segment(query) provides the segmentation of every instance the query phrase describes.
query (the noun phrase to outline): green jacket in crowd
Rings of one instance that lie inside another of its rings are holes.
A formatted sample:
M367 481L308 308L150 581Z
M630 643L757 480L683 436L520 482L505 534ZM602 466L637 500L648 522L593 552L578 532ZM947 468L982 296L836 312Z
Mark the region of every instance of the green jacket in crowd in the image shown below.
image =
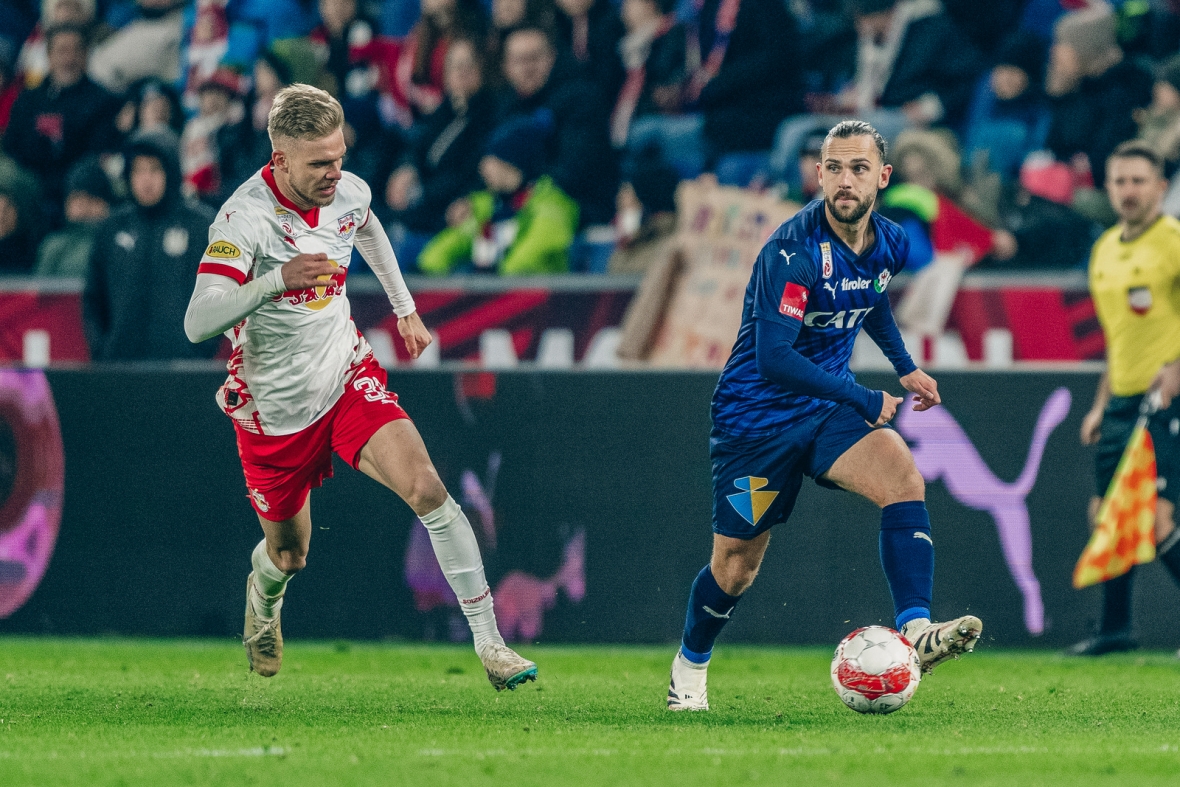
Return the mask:
M574 239L579 219L579 206L547 176L542 176L533 186L528 198L514 218L518 222L517 234L496 269L500 275L511 276L567 273L569 268L568 251ZM497 195L489 191L480 191L469 195L473 215L460 225L443 230L430 240L418 257L418 268L429 275L447 275L456 267L472 260L475 239L495 213Z

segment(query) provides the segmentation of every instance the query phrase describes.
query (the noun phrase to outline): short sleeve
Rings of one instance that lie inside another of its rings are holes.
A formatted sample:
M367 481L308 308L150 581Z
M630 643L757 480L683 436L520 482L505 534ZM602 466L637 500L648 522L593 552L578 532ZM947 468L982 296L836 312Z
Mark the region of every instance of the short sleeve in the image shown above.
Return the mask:
M785 321L790 320L802 322L812 288L818 279L818 266L811 252L799 241L773 238L764 245L755 264L754 276L755 287L753 317L760 319Z
M255 251L248 214L243 211L232 210L227 206L222 208L209 230L209 244L202 254L197 273L223 275L242 285L248 278L255 258Z

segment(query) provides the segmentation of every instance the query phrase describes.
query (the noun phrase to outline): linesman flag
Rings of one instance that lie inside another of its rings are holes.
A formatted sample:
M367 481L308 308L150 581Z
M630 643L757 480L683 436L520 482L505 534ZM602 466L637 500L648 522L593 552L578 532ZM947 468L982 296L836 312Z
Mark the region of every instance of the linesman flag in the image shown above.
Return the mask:
M1075 568L1072 586L1079 589L1126 574L1133 565L1147 563L1155 559L1154 525L1157 494L1157 471L1153 442L1147 428L1147 417L1142 415L1138 420L1098 512L1096 527Z

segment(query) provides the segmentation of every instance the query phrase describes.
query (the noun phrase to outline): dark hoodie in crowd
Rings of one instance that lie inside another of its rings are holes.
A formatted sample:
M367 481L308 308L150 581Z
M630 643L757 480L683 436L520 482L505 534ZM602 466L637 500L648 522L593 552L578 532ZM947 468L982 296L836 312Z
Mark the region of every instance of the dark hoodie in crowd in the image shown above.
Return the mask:
M166 176L165 194L157 204L145 208L132 198L97 229L84 296L84 323L94 361L188 359L214 356L221 341L219 337L197 345L190 344L183 330L184 316L195 284L197 268L215 215L209 208L188 202L182 197L177 138L165 132L146 132L131 138L125 150L125 178L129 183L132 164L137 156L155 157L161 164Z

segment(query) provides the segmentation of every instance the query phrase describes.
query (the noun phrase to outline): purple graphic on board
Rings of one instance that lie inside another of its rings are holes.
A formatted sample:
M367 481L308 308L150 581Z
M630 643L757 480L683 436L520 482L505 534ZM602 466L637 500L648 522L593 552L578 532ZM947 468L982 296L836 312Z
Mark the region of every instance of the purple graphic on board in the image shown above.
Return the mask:
M530 640L541 634L544 613L556 605L558 590L562 590L573 603L581 602L585 595L585 532L578 529L564 544L562 564L551 577L541 578L519 570L508 572L493 590L495 613L501 633L508 641ZM458 608L458 602L438 564L427 532L420 520L414 519L405 556L405 579L413 593L416 610L426 612L441 607ZM493 453L489 459L486 487L472 470L464 470L461 476L462 506L479 538L485 557L497 549L497 533L491 493L500 464L500 453ZM470 636L464 625L456 625L451 628L455 639L462 639Z
M1026 499L1035 484L1046 444L1051 433L1069 415L1071 396L1067 388L1059 388L1050 395L1037 418L1024 468L1015 481L1005 482L996 477L980 456L972 442L944 405L918 414L907 408L899 412L897 428L910 444L918 468L927 482L942 481L955 499L969 508L987 512L994 518L1005 560L1012 576L1023 597L1025 626L1031 635L1038 635L1044 632L1044 610L1040 586L1033 569L1030 520Z
M39 584L53 553L60 522L64 477L63 449L57 413L45 374L38 370L0 370L0 619L8 617L25 603Z

